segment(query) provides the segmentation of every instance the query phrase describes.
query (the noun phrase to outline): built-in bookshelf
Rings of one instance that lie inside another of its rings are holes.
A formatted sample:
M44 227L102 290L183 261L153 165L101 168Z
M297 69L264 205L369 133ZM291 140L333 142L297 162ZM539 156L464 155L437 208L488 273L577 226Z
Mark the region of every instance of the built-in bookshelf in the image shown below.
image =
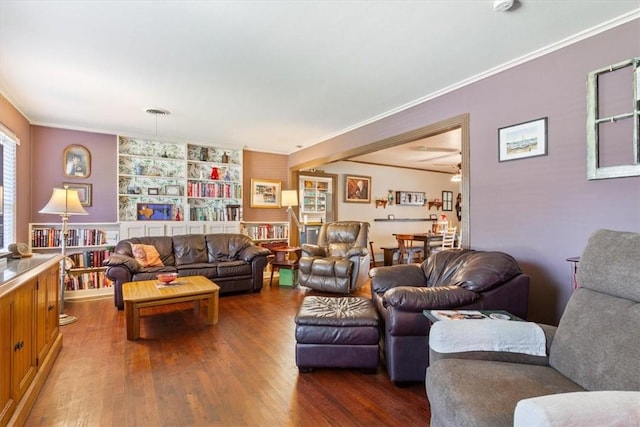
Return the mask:
M116 223L86 223L81 224L68 224L68 235L66 243L65 282L65 299L68 300L99 297L113 294L112 283L104 274L106 268L102 266L102 261L107 258L118 241L120 236L120 226ZM62 237L62 223L29 223L30 248L32 252L52 253L61 251Z
M120 222L147 221L239 222L242 217L242 150L132 137L118 136L118 218Z
M266 247L273 246L274 243L283 243L288 244L289 240L289 222L259 222L243 221L241 224L241 233L246 235L252 239L256 243ZM275 245L279 247L283 245Z

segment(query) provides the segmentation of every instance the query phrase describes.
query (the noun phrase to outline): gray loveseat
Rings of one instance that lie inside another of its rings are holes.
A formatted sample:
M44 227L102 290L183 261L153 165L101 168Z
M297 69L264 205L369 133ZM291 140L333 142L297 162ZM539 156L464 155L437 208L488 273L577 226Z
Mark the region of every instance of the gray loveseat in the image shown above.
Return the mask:
M495 351L437 352L431 349L431 362L426 375L426 389L431 408L431 426L456 426L567 425L593 426L598 425L640 425L640 294L640 233L599 230L591 236L578 264L578 282L580 286L572 295L557 327L541 325L546 342L542 347L542 355ZM453 333L454 322L467 322L473 333L488 320L473 321L440 321L442 337L454 341L461 335ZM429 345L436 346L433 339Z
M113 253L104 263L107 267L106 276L114 282L114 296L115 306L120 310L125 309L122 293L122 283L155 279L159 272L177 272L179 276L205 276L220 286L220 294L235 292L260 292L263 284L263 272L270 251L254 244L250 238L241 234L188 234L190 235L145 237L128 239L118 242ZM164 266L144 267L133 257L132 244L154 245Z

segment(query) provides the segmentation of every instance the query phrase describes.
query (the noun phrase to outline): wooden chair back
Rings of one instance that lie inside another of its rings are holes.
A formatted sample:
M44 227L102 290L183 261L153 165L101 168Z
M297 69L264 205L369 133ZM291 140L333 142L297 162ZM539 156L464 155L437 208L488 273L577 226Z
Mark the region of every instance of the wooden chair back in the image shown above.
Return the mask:
M420 261L423 250L424 249L420 246L413 247L414 240L413 235L409 234L396 234L396 238L398 243L398 264L414 262L414 257L416 257L416 262Z

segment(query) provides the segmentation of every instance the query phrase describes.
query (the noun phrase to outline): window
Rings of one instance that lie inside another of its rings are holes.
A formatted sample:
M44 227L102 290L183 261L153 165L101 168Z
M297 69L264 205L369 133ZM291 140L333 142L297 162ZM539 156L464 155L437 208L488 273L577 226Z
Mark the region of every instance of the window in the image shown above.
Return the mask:
M597 179L636 176L640 176L640 56L589 73L587 81L587 171L588 179Z
M10 243L15 242L15 220L16 216L15 211L16 179L16 146L19 142L18 138L10 131L0 124L0 175L2 179L2 185L0 188L0 246L4 252Z

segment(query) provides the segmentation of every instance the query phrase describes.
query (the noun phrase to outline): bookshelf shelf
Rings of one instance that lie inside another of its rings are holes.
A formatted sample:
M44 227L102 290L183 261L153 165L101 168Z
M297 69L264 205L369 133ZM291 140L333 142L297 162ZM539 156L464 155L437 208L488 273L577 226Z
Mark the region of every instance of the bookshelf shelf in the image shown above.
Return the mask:
M65 264L67 268L65 278L66 287L65 292L65 299L71 300L98 297L112 295L111 283L104 274L106 268L102 266L102 261L108 257L112 247L116 245L119 239L120 227L118 223L71 223L67 225L69 232L66 249L67 262ZM61 250L62 228L62 223L29 223L30 250L37 253L49 253Z

